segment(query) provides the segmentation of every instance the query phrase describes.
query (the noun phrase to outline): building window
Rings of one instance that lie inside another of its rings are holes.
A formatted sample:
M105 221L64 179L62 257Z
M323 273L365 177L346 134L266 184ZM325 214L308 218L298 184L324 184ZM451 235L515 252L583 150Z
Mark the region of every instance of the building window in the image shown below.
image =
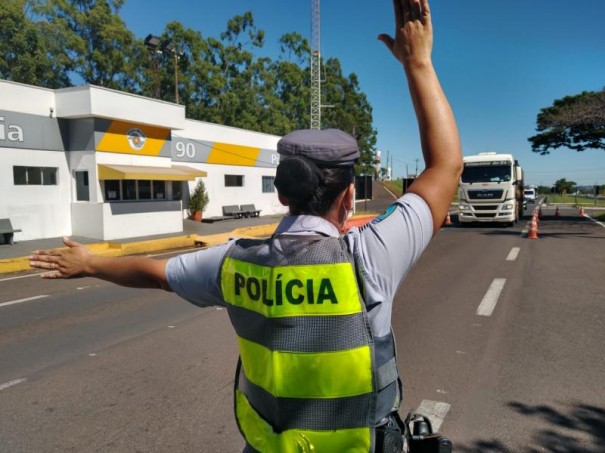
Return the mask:
M27 185L42 185L42 168L40 167L27 167L26 176L27 174Z
M88 171L75 171L76 189L76 197L77 201L90 201L89 188L89 184Z
M136 188L136 180L123 180L122 183L122 199L125 200L135 200L137 199Z
M180 181L173 181L172 184L172 200L182 200L183 187L183 183Z
M138 183L138 199L141 200L150 200L151 198L151 181L149 180L139 180Z
M166 199L166 185L165 181L154 181L152 182L153 188L153 199L160 200Z
M41 168L42 172L42 184L45 185L57 185L57 173L58 169L56 168L47 167L43 167Z
M243 187L244 183L244 176L242 175L225 175L225 187Z
M105 196L105 201L112 201L121 200L120 180L105 180L104 182L105 192L104 190Z
M167 189L167 181L149 180L104 180L104 193L106 202L115 201L157 200L164 200L168 198ZM182 184L180 181L168 181L172 183L172 200L181 200Z
M57 185L57 176L58 168L52 167L39 167L13 166L14 185Z
M27 167L19 166L14 166L13 168L14 184L17 185L27 185Z
M263 176L262 179L262 192L265 193L271 193L275 192L274 182L275 178L276 177L270 176Z

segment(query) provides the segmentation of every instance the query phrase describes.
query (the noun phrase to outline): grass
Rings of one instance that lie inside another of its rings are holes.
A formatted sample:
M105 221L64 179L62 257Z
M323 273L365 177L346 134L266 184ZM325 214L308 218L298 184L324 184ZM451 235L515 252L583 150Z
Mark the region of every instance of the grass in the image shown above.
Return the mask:
M585 208L596 207L605 207L605 198L598 198L595 206L594 196L578 196L566 195L546 194L548 204L572 204L578 207L583 205ZM403 180L388 181L383 181L384 185L394 193L397 194L402 194L403 190ZM452 201L457 204L458 200L457 193ZM601 215L599 220L604 220Z
M599 207L605 207L605 199L601 198L597 199L597 204L595 205L594 196L581 196L563 195L547 194L547 203L552 204L562 203L568 204L572 204L577 206L592 207L596 206Z
M397 195L402 194L403 190L403 180L396 180L392 181L383 181L383 184L390 190Z

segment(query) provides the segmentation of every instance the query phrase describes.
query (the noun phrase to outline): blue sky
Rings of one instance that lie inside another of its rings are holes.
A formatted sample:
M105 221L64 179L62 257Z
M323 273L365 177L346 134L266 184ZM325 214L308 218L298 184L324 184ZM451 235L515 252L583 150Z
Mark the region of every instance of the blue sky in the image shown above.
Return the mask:
M597 91L605 87L605 0L432 0L431 5L435 35L433 60L458 122L464 155L493 151L514 154L525 169L526 184L552 185L559 177L588 185L605 183L605 151L591 150L580 153L564 149L554 150L546 157L532 152L527 138L535 134L536 117L540 109L551 105L555 99L585 91ZM378 133L377 148L382 151L383 162L388 154L393 157L394 177L400 177L415 171L417 158L420 171L423 167L416 123L402 69L376 36L382 32L393 33L392 4L391 0L322 0L321 49L323 58L336 57L341 61L345 73L356 73L373 109L374 125ZM258 54L276 57L278 50L277 41L283 34L296 31L310 38L310 0L233 0L221 1L191 0L127 0L120 14L139 39L150 33L159 35L170 20L177 20L207 36L217 37L234 15L252 11L258 28L266 31L266 45Z

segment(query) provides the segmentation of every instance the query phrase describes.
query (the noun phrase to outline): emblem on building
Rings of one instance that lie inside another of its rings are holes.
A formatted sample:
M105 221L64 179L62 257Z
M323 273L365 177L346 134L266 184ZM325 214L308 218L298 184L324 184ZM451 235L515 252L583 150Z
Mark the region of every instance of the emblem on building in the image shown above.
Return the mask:
M131 148L139 152L144 146L146 142L146 136L143 131L137 128L133 128L129 130L126 135L128 142Z

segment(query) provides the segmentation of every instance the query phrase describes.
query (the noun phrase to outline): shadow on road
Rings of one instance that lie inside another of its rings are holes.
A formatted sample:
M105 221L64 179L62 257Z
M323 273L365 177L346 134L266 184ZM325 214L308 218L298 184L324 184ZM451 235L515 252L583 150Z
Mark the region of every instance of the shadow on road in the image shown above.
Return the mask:
M563 453L600 453L605 451L605 409L582 403L571 404L568 411L559 411L548 405L529 405L519 402L510 402L508 406L514 411L523 417L537 418L549 425L548 427L534 432L531 440L531 444L524 447L522 451L530 453L548 452ZM500 441L493 439L491 440L476 440L470 445L454 445L454 451L466 453L484 452L513 453L521 450L509 448Z

